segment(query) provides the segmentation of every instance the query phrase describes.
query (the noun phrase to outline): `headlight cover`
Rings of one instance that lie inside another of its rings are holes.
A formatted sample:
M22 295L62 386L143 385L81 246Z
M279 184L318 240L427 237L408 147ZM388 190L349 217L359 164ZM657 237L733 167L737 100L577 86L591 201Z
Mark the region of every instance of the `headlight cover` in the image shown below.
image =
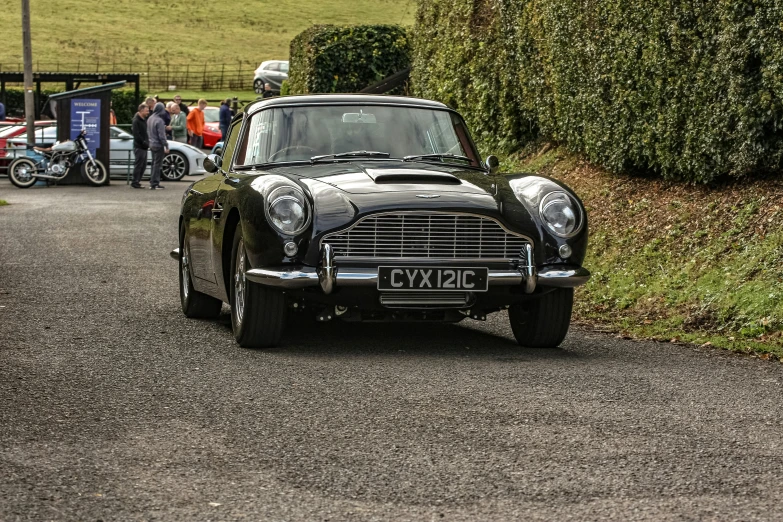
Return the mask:
M295 187L289 186L284 186L277 188L270 192L267 198L266 212L268 220L273 226L286 235L295 235L305 229L309 223L310 215L308 203L302 191Z
M541 218L553 234L559 237L568 238L573 236L581 230L583 219L580 205L570 197L567 193L560 191L556 191L548 194L541 200L539 210Z

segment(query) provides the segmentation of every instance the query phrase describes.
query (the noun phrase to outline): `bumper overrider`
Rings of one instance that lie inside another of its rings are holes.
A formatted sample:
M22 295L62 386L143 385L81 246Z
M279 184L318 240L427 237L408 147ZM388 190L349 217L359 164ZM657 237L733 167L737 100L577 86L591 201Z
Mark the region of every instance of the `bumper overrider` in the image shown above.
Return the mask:
M261 268L251 269L245 272L247 280L266 286L284 289L299 289L320 286L324 294L330 294L338 287L369 287L376 288L378 284L378 268L337 267L333 250L329 244L323 244L321 251L320 267L298 266L275 268ZM548 266L538 269L533 263L532 246L526 245L525 265L503 270L489 269L488 274L488 286L521 286L526 294L533 293L537 286L553 288L572 288L585 284L590 278L590 272L582 267L565 265ZM180 250L176 249L170 253L173 258L178 259Z

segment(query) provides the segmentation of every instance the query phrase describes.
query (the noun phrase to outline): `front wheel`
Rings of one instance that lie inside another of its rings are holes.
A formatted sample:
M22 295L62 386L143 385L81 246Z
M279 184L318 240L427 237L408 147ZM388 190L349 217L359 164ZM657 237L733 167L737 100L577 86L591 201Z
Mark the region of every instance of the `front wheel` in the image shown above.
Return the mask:
M96 159L86 161L81 164L81 173L84 179L91 185L96 186L104 185L108 179L108 173L106 168L98 159Z
M188 174L189 170L189 162L185 155L177 151L171 151L165 155L162 161L162 168L161 172L162 178L168 181L178 181Z
M35 162L28 158L17 158L9 165L8 170L9 177L12 184L19 188L28 188L32 186L36 183L37 179L35 176L37 169Z
M254 89L255 93L260 94L262 94L264 90L264 83L261 79L256 79L254 82Z
M552 291L520 304L513 305L509 310L509 320L516 340L521 346L537 348L555 348L564 340L569 328L573 304L574 289L570 288L557 288Z
M279 342L285 323L286 308L284 294L276 289L267 288L249 281L245 278L245 271L250 268L241 229L241 224L237 224L237 228L235 233L232 254L231 289L232 327L235 337L240 346L247 348L262 348L275 346Z

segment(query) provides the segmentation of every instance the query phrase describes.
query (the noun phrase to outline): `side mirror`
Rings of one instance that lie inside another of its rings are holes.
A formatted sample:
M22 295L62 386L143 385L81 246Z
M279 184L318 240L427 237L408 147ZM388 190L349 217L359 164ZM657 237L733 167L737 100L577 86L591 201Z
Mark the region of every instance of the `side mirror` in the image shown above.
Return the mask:
M120 133L118 137L122 140L132 140L133 138L134 137L130 134L126 133Z
M491 174L496 174L499 169L499 161L497 157L493 155L491 155L486 158L485 163L485 167L487 171Z
M219 170L222 165L222 158L215 154L210 154L205 158L204 163L204 167L206 171L211 173L215 173Z

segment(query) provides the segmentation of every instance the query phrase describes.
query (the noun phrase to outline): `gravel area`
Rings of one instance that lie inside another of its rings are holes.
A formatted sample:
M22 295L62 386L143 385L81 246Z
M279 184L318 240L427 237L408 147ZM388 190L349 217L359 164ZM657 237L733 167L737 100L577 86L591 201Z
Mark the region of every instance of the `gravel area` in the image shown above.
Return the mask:
M523 350L515 345L504 315L496 314L485 323L466 321L458 325L326 324L292 323L279 348L260 351L240 349L232 338L227 310L219 321L188 320L180 313L176 264L167 254L176 244L178 206L186 184L169 183L164 191L133 190L117 182L109 187L37 187L23 191L0 179L0 231L0 520L333 520L782 520L783 508L783 364L688 347L625 340L576 328L557 350Z

